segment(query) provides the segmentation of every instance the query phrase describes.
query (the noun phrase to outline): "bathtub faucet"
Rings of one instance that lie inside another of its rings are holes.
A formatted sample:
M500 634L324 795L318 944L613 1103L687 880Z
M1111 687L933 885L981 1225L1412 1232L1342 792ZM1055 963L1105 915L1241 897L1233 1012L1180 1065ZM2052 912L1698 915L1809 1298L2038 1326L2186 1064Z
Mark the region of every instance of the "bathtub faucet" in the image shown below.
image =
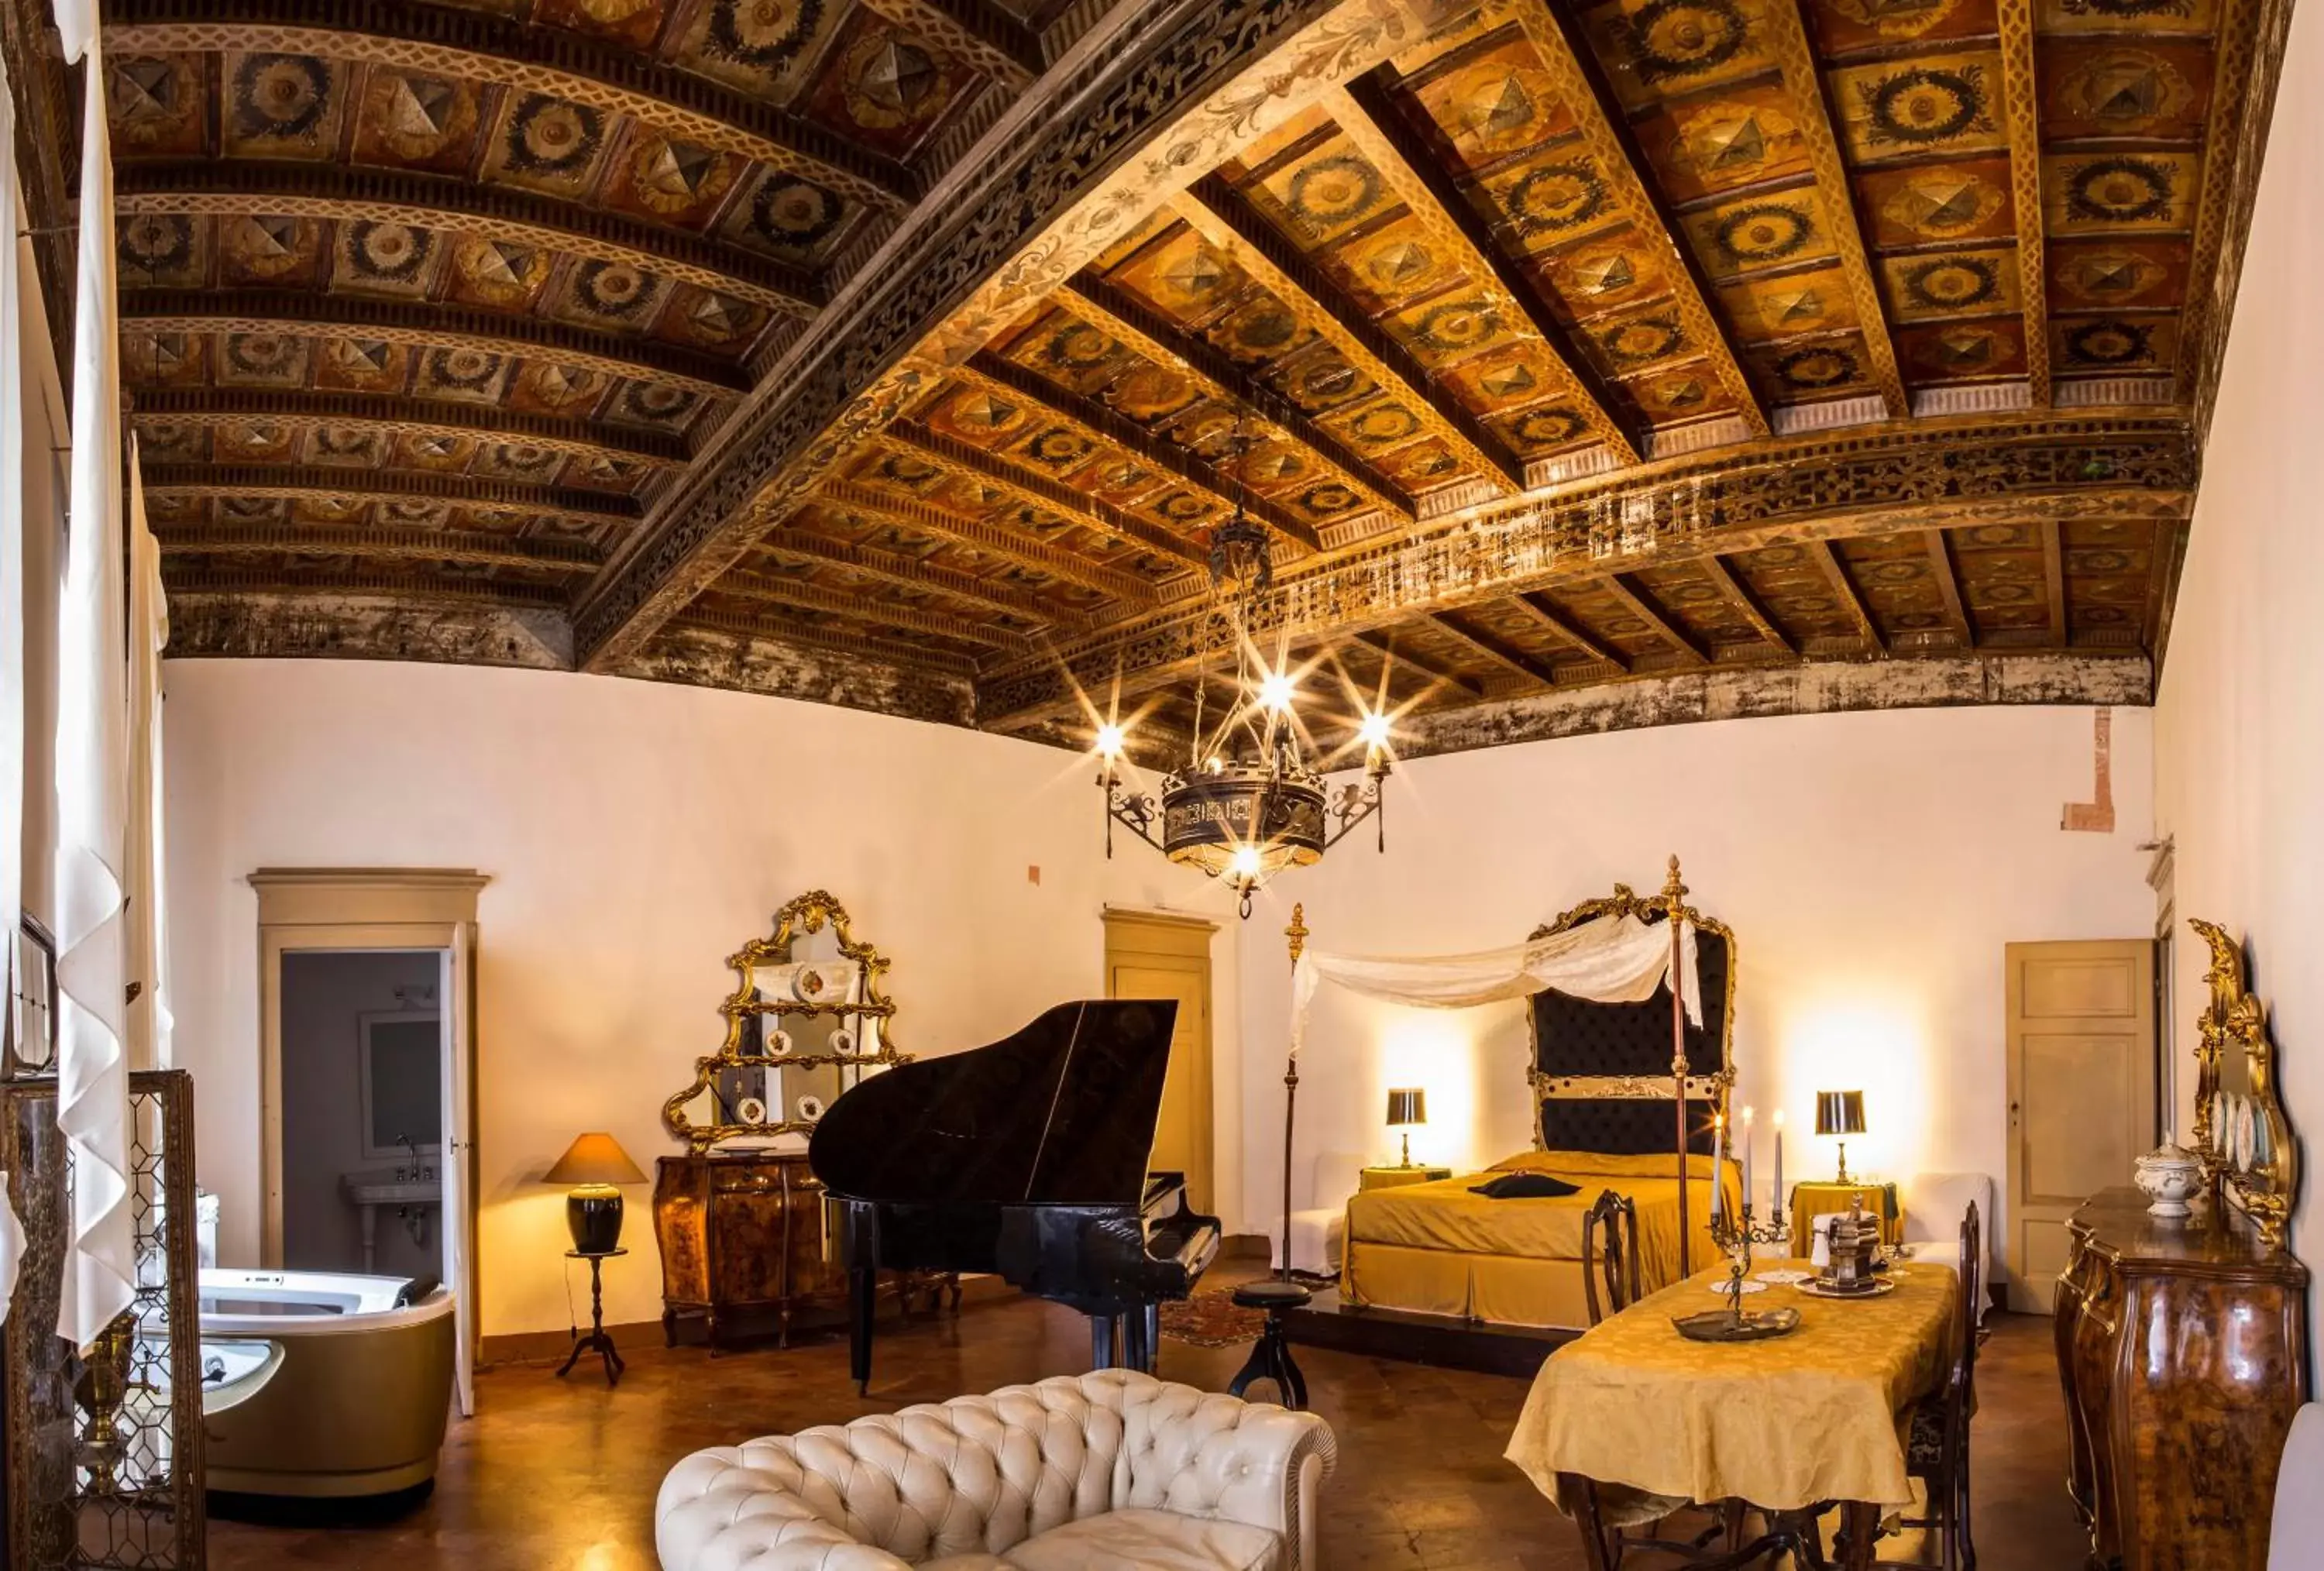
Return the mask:
M399 1181L409 1180L414 1177L418 1163L416 1146L408 1134L399 1133L396 1138L397 1142L405 1148L411 1165L398 1170L396 1177Z

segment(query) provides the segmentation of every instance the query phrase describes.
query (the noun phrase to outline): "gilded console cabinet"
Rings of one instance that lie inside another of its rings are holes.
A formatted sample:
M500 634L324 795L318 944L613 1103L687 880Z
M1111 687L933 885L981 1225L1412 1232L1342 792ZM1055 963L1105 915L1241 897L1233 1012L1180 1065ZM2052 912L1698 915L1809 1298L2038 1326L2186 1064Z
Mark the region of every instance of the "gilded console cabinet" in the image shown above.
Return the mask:
M2268 1242L2252 1217L2216 1204L2177 1224L2150 1216L2144 1194L2124 1187L2097 1195L2070 1220L2070 1262L2057 1279L2054 1332L2069 1418L2072 1495L2092 1537L2092 1566L2126 1571L2264 1571L2278 1458L2295 1410L2307 1396L2306 1267Z

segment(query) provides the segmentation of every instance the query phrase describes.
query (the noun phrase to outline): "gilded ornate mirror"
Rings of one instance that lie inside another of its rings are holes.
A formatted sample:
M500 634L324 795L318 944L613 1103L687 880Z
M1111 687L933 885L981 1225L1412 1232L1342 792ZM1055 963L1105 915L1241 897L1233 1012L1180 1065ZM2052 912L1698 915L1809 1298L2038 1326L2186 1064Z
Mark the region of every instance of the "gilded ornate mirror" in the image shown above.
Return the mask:
M909 1059L895 1049L890 1027L895 1010L882 985L890 962L871 945L853 937L849 914L831 894L813 890L780 908L770 936L752 940L725 962L736 974L736 987L720 1007L727 1032L717 1053L697 1059L693 1083L665 1103L665 1126L696 1152L715 1148L798 1150L827 1105L865 1076Z
M2281 1248L2298 1193L2300 1161L2299 1145L2284 1114L2276 1084L2273 1046L2268 1037L2264 1003L2246 990L2246 967L2242 947L2215 923L2190 919L2190 925L2209 945L2209 1002L2199 1021L2198 1086L2193 1139L2212 1193L2250 1215L2266 1243Z

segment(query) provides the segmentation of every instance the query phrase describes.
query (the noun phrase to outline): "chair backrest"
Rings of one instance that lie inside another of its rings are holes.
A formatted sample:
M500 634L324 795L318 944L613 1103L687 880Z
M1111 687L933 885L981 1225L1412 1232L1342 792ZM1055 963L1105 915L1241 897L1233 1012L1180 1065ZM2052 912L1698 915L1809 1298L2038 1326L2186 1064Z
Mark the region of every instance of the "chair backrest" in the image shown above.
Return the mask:
M1953 1363L1946 1383L1944 1417L1949 1463L1957 1465L1966 1462L1966 1432L1975 1409L1974 1381L1978 1338L1977 1310L1982 1290L1984 1248L1981 1221L1976 1202L1970 1201L1960 1227L1959 1300Z
M1636 1206L1632 1200L1609 1189L1602 1192L1585 1215L1582 1234L1582 1263L1585 1294L1591 1325L1599 1324L1607 1315L1620 1313L1643 1294ZM1600 1288L1602 1281L1605 1299L1601 1308Z
M2319 1544L2324 1542L2324 1402L2308 1402L2298 1409L2285 1442L2276 1482L2267 1565L2268 1571L2291 1571L2313 1565Z

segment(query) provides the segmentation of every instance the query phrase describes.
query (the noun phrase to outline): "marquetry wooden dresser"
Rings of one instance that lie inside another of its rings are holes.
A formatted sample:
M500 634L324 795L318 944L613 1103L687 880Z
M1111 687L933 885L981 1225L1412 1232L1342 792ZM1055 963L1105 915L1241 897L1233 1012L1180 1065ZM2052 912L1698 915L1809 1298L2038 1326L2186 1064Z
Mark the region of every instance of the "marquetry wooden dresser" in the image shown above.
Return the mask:
M2070 1418L2072 1494L2092 1538L2092 1566L2132 1571L2265 1571L2271 1510L2280 1455L2294 1413L2308 1393L2307 1269L2292 1255L2266 1243L2251 1217L2220 1204L2176 1224L2150 1216L2144 1193L2123 1187L2100 1192L2070 1218L2069 1264L2057 1279L2054 1334Z

